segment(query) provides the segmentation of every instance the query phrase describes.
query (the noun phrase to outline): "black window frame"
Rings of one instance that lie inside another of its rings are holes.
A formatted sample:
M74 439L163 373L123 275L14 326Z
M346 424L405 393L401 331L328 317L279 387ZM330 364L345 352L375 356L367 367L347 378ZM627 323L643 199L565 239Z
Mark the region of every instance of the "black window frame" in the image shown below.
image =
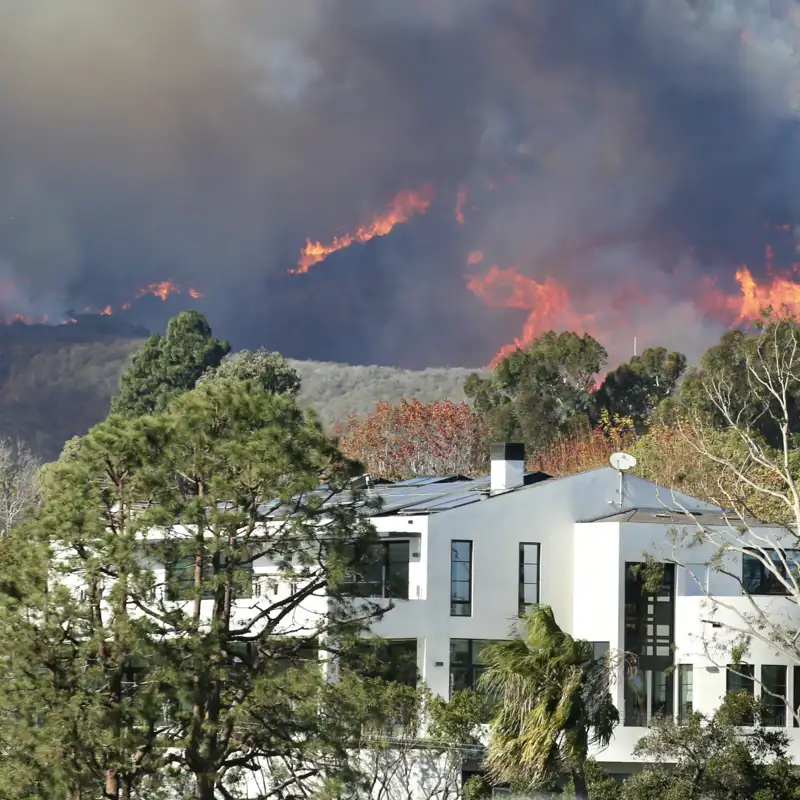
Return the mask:
M519 549L518 603L518 612L520 617L524 616L528 609L540 603L540 597L541 543L537 542L519 542ZM533 602L525 600L525 586L536 586L536 600ZM525 567L535 566L535 582L525 581ZM534 547L536 552L536 559L535 563L524 560L527 558L525 549L529 547Z
M472 617L473 588L473 559L474 549L473 540L455 539L451 541L450 602L450 617ZM457 565L467 564L467 580L456 579L455 574ZM468 545L468 561L456 557L457 553L455 545ZM467 599L465 600L454 592L455 585L467 585Z
M764 553L758 548L746 548L742 557L742 573L741 577L743 594L754 596L785 596L790 594L774 574L764 566L758 556L764 557ZM800 550L795 548L764 548L769 553L769 557L778 572L785 578L789 577L786 568L779 557L779 553L783 553L783 558L791 569L792 562L800 569Z
M650 714L649 723L656 717L667 718L673 718L674 712L674 678L673 671L669 670L652 670L650 679L651 687L650 710ZM660 688L663 688L663 699L657 699L657 693ZM663 678L663 687L658 686L658 682Z
M694 668L693 664L679 664L677 667L677 680L678 696L677 719L678 723L682 724L687 722L693 710L693 682ZM685 680L688 676L689 680Z
M726 666L726 694L731 694L735 692L742 692L748 694L752 699L755 695L755 674L754 665L750 664L735 664ZM743 725L747 726L751 726L755 723L752 714L748 712L742 720Z
M346 596L367 599L409 599L409 589L411 542L404 539L372 540L365 545L365 552L353 553L353 561L359 564L359 568L351 567L345 579L339 586L340 593ZM403 556L397 558L392 556L394 550L404 550ZM373 559L373 553L378 554Z
M504 640L450 638L449 688L451 700L454 693L466 690L477 691L479 678L486 670L486 666L480 657L482 650L489 645ZM466 659L460 661L455 658L457 647L462 644L466 644ZM455 675L461 676L462 680L456 680Z
M606 655L610 652L610 641L592 641L588 643L592 644L593 656L593 660L595 663L605 659Z
M418 666L418 640L413 638L374 639L366 637L361 641L356 643L342 655L343 665L366 679L378 679L391 683L416 687L420 678Z
M165 583L165 599L169 602L185 602L194 598L196 559L196 553L181 554L168 552L164 557ZM213 563L214 553L208 551L202 555L203 566L201 599L206 600L215 599L216 589L212 582L224 574L226 561L224 553L219 552L220 570L215 576L213 572ZM242 587L234 587L234 596L236 600L251 599L254 595L253 577L254 575L253 560L247 560L237 564L236 569L248 574L249 578Z
M761 668L761 723L766 727L772 727L781 728L786 727L786 700L788 689L788 665L771 665L763 664ZM768 680L764 670L776 670L775 676L777 679L773 681Z

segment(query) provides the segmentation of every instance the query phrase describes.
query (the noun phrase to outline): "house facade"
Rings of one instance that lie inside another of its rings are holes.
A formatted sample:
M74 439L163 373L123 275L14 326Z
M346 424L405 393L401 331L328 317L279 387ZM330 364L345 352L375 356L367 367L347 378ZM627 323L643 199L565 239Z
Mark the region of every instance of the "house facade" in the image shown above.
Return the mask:
M392 596L393 609L373 625L373 633L388 640L390 657L415 661L419 678L441 697L474 685L482 671L480 652L485 643L512 637L521 612L533 602L552 606L558 624L573 636L593 642L598 655L608 650L636 655L620 666L611 690L621 721L611 745L595 756L612 771L628 772L634 762L633 749L656 714L684 717L691 709L712 714L728 691L739 690L784 696L792 707L800 704L800 671L788 658L760 641L751 642L744 667L729 671L735 639L728 626L740 628L750 603L757 603L769 617L800 628L800 610L789 598L776 595L756 561L745 554L727 559L725 575L702 564L714 555L714 547L674 545L674 536L702 525L707 530L729 531L733 525L719 508L609 467L560 478L524 473L522 447L504 444L493 449L492 477L474 481L445 478L420 478L369 490L383 499L383 508L371 519L378 534L379 569L365 594L374 598ZM649 596L633 569L648 558L664 564L664 585L659 593ZM773 725L788 730L794 756L800 760L800 732L784 703L774 703ZM785 533L756 527L752 531L764 541L780 542ZM740 577L748 585L749 595L743 595Z
M800 705L800 670L790 658L757 639L750 644L744 666L731 671L733 639L730 633L754 607L767 617L800 630L800 608L780 593L746 550L727 559L725 574L703 565L716 554L710 545L674 545L675 534L702 526L707 530L732 530L722 509L609 467L560 478L524 471L524 453L520 445L494 445L490 477L473 480L455 476L416 478L398 483L366 482L367 507L376 534L368 569L350 579L349 593L392 608L372 625L372 633L387 641L386 660L397 667L400 680L423 680L430 690L446 699L459 690L475 686L482 671L481 651L486 643L514 637L520 616L532 603L549 605L563 630L593 643L596 654L625 652L636 656L620 662L610 689L621 718L610 746L593 755L612 772L626 774L636 769L633 749L656 714L682 719L691 709L712 714L728 691L743 689L757 695L785 697L788 703L774 702L768 721L789 734L792 755L800 762L800 732L789 709ZM271 601L295 590L265 558L253 561L252 595L235 601L235 616L245 622L268 593ZM308 597L286 623L293 630L311 629L327 612L327 598L318 594ZM634 569L647 559L663 563L663 586L651 595ZM751 529L761 545L786 542L786 533L756 526ZM151 563L158 585L167 586L166 564ZM786 558L800 557L787 542L783 551Z

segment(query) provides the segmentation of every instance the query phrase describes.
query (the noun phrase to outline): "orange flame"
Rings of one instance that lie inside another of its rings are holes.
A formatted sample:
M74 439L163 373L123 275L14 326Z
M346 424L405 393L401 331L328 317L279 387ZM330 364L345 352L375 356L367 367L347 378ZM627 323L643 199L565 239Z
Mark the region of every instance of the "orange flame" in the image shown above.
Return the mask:
M336 237L328 244L307 240L296 269L290 270L290 274L303 274L308 272L312 266L325 260L330 254L343 249L355 243L364 243L378 236L384 236L391 232L395 225L406 222L415 215L425 214L434 198L434 191L431 185L427 184L416 190L404 190L397 194L389 204L386 212L377 216L370 222L357 228L355 233Z
M189 296L194 299L199 299L203 297L203 294L201 293L197 290L191 287L188 290L188 292Z
M475 250L469 253L467 257L467 263L470 265L475 265L483 261L484 257L483 252Z
M716 313L725 321L732 324L755 321L759 318L762 310L768 307L779 310L784 308L793 313L800 313L800 284L786 275L771 276L768 282L758 283L747 267L742 265L735 273L736 280L739 285L739 293L729 294L713 287L712 280L700 302L700 309L707 313Z
M732 308L738 314L738 321L753 320L758 318L762 309L768 306L778 309L785 307L794 312L800 311L800 284L784 276L774 276L769 284L758 285L749 270L744 266L736 271L736 278L741 290L741 298L730 298L738 301L738 305L733 304Z
M180 289L170 280L152 283L140 290L136 297L137 300L142 298L149 294L157 297L164 301L172 294L180 294Z
M506 345L496 354L489 367L493 368L501 360L516 350L525 347L546 331L557 327L572 330L586 330L596 317L592 314L580 314L573 311L566 287L550 277L541 282L520 274L516 266L505 269L493 265L485 276L467 276L467 287L491 307L520 309L529 312L521 337Z
M101 316L109 316L112 314L112 310L111 306L106 306L100 313Z
M467 200L467 188L463 186L459 188L456 197L456 202L454 212L455 218L458 224L463 225L464 221L464 206Z

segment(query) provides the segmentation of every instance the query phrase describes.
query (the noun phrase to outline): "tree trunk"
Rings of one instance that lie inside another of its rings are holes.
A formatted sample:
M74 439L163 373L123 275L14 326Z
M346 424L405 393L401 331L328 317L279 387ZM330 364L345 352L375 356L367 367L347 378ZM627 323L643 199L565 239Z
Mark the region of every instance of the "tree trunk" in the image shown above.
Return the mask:
M206 775L196 775L196 786L195 795L198 800L214 800L215 795L214 790L214 780Z
M572 775L575 791L575 796L576 800L589 800L588 789L585 774L582 768L572 769Z

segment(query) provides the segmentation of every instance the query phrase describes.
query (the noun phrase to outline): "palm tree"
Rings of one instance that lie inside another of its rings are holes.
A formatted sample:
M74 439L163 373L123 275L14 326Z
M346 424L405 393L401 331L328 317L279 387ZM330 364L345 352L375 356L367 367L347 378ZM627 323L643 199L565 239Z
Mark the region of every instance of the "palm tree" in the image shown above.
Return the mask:
M490 777L497 782L523 786L530 790L542 789L561 776L571 775L574 783L576 800L588 800L585 766L590 744L608 745L619 717L609 692L610 666L606 661L596 661L590 642L575 639L559 629L550 606L534 607L523 620L524 637L488 645L481 654L487 669L480 679L481 687L496 698L498 703L492 724L487 763Z

